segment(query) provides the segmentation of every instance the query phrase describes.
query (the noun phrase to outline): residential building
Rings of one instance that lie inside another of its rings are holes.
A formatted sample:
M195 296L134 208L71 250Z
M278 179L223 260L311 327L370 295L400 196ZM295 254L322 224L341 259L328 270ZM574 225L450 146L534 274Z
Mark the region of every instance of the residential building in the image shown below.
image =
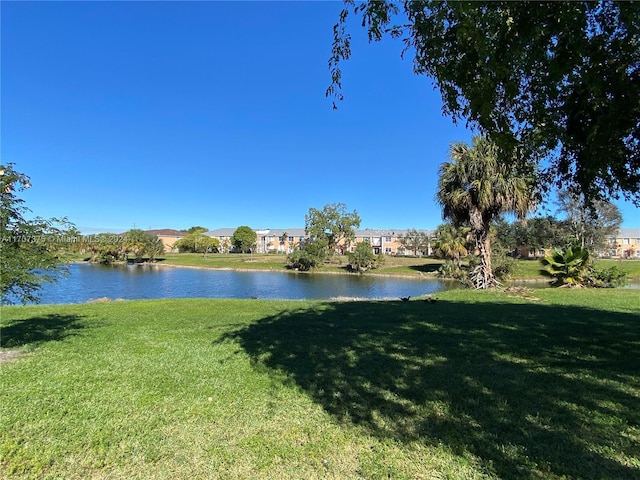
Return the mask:
M303 227L280 229L255 229L257 236L256 253L276 253L289 254L308 238ZM401 245L400 237L406 234L408 230L387 230L365 229L355 231L356 241L345 250L353 252L356 244L364 241L369 243L376 254L382 253L386 255L411 255L414 251L407 250ZM231 238L236 228L218 228L204 233L220 241L221 251L226 252L232 251L231 244ZM430 255L432 252L429 244L424 254ZM430 238L434 232L426 231Z
M608 237L607 242L607 248L602 252L602 256L613 258L627 258L640 259L640 228L620 228L615 236Z
M164 247L165 252L173 252L178 250L173 248L173 245L187 234L186 232L172 229L159 229L155 230L146 230L145 233L157 236L161 241Z

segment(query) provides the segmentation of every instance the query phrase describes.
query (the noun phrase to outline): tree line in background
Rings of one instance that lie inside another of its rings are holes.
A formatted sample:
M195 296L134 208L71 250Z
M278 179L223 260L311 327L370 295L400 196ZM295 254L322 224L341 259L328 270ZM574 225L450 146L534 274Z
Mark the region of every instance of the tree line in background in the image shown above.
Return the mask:
M593 200L589 209L584 208L586 199L567 190L558 192L557 210L565 217L560 219L550 215L526 219L539 200L533 167L523 171L521 162L499 163L495 145L485 137L474 137L472 144L452 143L448 162L441 163L437 197L443 208L443 217L450 221L439 226L431 238L426 232L410 229L398 239L401 246L415 255L428 254L430 248L437 257L448 259L441 269L443 275L460 279L477 288L487 288L499 285L499 280L513 272L513 258L520 254L523 247L536 255L545 251L542 274L548 274L561 283L570 285L614 283L620 272L594 272L591 261L592 253L607 248L606 239L618 230L623 218L616 206L605 200ZM0 219L1 291L3 304L10 296L24 302L37 300L36 293L42 283L65 273L65 261L71 253L87 253L91 262L153 261L164 252L164 246L158 237L136 228L122 234L106 233L82 236L67 219L25 219L27 209L15 193L30 187L29 178L9 165L0 168L0 195L3 210ZM305 218L306 240L298 243L287 257L287 268L305 271L333 262L336 256L347 257L349 270L361 273L377 268L384 262L384 256L374 254L372 245L360 241L352 252L349 247L355 240L355 232L362 222L356 210L350 212L344 203L326 204L322 210L311 208ZM257 233L247 226L238 226L227 245L206 235L206 227L194 226L172 246L180 251L204 254L233 251L253 253L257 244ZM510 223L504 219L509 213L517 217Z

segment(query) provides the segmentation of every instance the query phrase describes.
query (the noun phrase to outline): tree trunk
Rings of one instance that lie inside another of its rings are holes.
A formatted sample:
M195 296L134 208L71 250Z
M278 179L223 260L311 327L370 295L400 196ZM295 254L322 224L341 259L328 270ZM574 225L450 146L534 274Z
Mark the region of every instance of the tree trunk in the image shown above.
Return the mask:
M470 217L470 223L474 234L475 246L479 254L481 263L471 272L471 279L476 289L485 289L498 286L498 283L493 275L491 263L491 244L489 234L489 225L485 225L482 221L482 216L480 211L472 211Z

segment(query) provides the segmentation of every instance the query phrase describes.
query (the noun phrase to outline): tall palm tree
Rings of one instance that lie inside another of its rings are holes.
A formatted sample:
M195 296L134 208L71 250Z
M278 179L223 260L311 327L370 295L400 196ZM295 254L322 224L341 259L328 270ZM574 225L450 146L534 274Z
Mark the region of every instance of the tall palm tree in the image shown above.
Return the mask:
M455 226L467 225L470 229L481 262L472 273L472 280L476 288L489 288L497 285L491 266L491 250L490 227L492 220L504 213L513 213L519 218L524 218L534 205L536 193L533 168L522 174L521 164L515 156L513 162L508 163L498 162L498 148L484 136L477 136L472 139L472 146L462 142L452 143L449 155L451 161L441 164L439 172L438 190L436 198L443 208L443 218L451 220Z

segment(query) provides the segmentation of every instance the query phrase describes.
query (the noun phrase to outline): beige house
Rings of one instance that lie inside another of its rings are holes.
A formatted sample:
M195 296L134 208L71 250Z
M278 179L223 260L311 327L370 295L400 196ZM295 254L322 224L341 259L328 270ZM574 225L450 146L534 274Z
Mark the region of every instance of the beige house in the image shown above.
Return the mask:
M640 259L640 229L636 228L620 228L616 235L608 238L607 247L601 254L601 256L612 258L617 258Z
M256 253L276 253L287 254L292 252L302 243L308 239L303 228L296 227L285 229L255 229L257 236ZM400 237L406 234L409 230L385 230L366 229L355 231L356 241L347 247L346 251L354 251L356 243L368 242L376 254L395 255L412 255L413 251L405 250L400 243ZM205 235L216 238L220 241L221 251L226 252L231 251L231 238L236 229L233 228L222 228L205 232ZM428 255L432 253L430 244L425 251L421 253ZM424 230L431 237L433 232Z
M187 233L186 232L170 229L159 229L157 230L146 230L145 233L157 236L161 241L164 247L165 252L173 252L178 250L172 247L178 239L182 239Z

